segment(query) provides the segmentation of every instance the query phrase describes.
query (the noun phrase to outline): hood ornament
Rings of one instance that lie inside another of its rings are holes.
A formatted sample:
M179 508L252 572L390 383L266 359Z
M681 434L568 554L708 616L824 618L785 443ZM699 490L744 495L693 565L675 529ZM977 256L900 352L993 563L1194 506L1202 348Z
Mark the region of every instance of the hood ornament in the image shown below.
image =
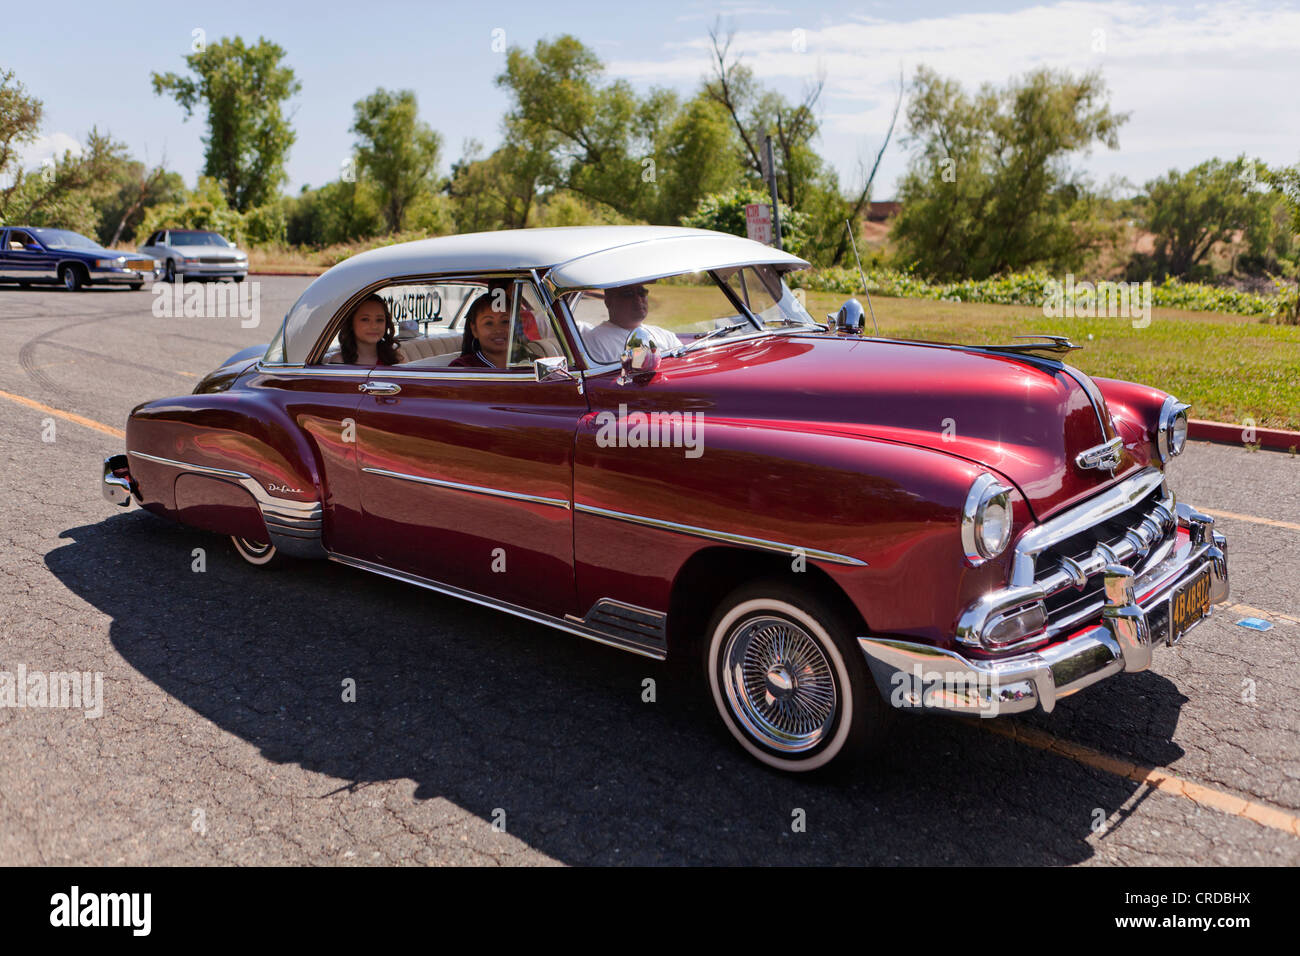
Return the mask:
M1041 341L1002 345L988 346L988 350L1018 353L1041 351L1052 352L1058 354L1066 354L1071 351L1082 349L1082 346L1073 344L1066 336L1043 333L1035 333L1028 335L1022 335L1012 336L1016 339L1037 339Z

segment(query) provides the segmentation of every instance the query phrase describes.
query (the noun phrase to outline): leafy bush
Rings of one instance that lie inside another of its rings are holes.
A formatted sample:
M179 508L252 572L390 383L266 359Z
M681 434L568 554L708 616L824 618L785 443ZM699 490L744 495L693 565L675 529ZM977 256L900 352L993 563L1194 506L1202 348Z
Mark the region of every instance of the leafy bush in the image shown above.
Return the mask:
M866 273L868 292L884 296L1041 307L1053 277L1038 271L1005 274L984 279L944 283L930 282L910 272L888 269L874 269ZM1252 293L1168 278L1159 284L1153 284L1151 294L1152 305L1169 308L1260 316L1270 318L1284 315L1295 306L1297 287L1275 281L1273 294ZM846 268L825 268L792 273L786 277L791 286L849 296L862 294L862 281L857 271Z
M747 235L745 205L756 203L770 204L770 196L762 191L748 187L737 187L724 192L709 194L702 199L693 213L680 219L683 226L720 231L743 237ZM808 241L808 223L805 215L781 202L780 209L783 249L795 255L800 255Z

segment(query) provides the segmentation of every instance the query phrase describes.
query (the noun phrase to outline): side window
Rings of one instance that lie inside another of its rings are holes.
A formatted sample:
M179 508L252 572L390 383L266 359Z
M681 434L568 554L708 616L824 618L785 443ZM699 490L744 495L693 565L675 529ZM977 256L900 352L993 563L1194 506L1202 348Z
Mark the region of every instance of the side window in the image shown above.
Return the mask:
M531 280L487 277L412 283L394 283L379 290L353 307L347 318L340 320L322 360L322 364L394 365L407 370L432 369L529 369L538 357L568 356L565 341ZM382 343L375 340L386 312L390 330Z
M34 244L32 238L26 233L19 230L11 230L9 234L8 247L11 251L23 251Z
M572 361L565 344L565 339L556 325L554 318L544 305L536 289L530 281L518 281L516 287L515 316L511 365L530 367L535 359L546 357L564 357Z

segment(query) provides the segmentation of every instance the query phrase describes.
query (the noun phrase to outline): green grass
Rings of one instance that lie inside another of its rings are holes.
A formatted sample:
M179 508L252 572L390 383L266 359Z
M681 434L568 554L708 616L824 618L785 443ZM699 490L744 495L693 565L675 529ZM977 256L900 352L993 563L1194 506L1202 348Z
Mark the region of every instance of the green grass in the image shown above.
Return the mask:
M1084 349L1070 353L1065 361L1092 375L1135 381L1161 388L1192 404L1191 417L1238 423L1252 418L1256 426L1300 430L1300 327L1262 323L1257 317L1153 307L1150 326L1134 330L1130 320L1117 318L1045 318L1040 307L981 304L876 296L871 299L882 336L984 345L1012 343L1012 336L1041 332L1067 335ZM649 322L674 329L700 319L716 300L717 290L656 284L652 288ZM834 293L807 292L807 310L818 320L837 310L845 297Z

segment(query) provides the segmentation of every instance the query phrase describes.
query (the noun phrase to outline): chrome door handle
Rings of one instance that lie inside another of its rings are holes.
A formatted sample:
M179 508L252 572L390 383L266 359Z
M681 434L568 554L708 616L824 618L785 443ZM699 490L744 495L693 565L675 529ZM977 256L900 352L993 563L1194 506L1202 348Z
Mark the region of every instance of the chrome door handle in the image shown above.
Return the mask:
M385 382L372 382L368 381L359 384L358 388L362 393L377 395L390 395L399 393L401 390L401 386L395 383Z

